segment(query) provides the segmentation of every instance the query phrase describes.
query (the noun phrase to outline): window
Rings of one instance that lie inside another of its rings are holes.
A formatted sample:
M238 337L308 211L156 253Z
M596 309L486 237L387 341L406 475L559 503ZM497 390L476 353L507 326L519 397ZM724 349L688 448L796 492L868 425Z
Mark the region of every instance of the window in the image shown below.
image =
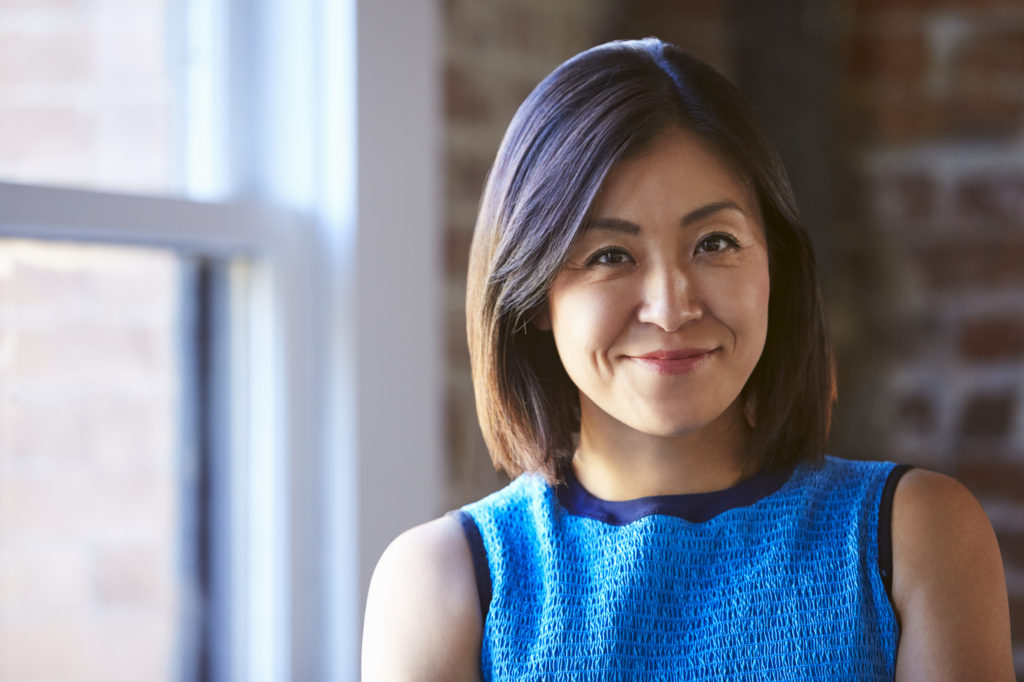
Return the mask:
M1 239L0 244L0 523L0 678L65 680L196 679L203 644L191 634L202 631L206 612L200 558L200 452L189 426L196 421L190 407L195 390L193 260L173 248L98 245L87 242ZM164 0L145 0L124 4L44 2L6 3L0 13L0 179L20 183L167 194L177 191L172 127L176 93L168 60L169 8ZM59 203L63 194L55 190L40 196Z
M142 410L143 394L160 397L167 441L153 449L172 454L155 467L176 472L168 487L163 550L144 549L125 540L99 572L111 579L105 586L73 593L94 599L162 594L174 606L151 619L160 636L149 665L122 674L112 667L94 674L68 664L62 669L21 669L25 679L104 679L232 680L356 679L364 588L381 548L400 530L441 512L437 9L433 2L408 4L399 0L163 0L158 11L145 3L18 3L0 11L0 119L7 106L78 107L90 101L121 108L110 123L94 125L82 110L20 115L24 139L0 139L0 260L18 261L19 278L34 266L60 278L61 267L132 270L131 283L91 299L73 283L55 297L67 304L53 322L59 328L77 315L95 327L119 297L154 297L145 307L168 366L157 370L123 410ZM130 444L142 442L143 419L98 400L78 402L78 417L66 417L54 406L51 423L78 419L107 452L130 450L132 463L117 460L126 479L143 459ZM58 629L13 630L0 639L0 677L8 678L9 653L31 640L57 664L76 637ZM41 467L46 449L38 444L61 435L39 430L37 444L0 434L0 491L21 489L9 463L18 452ZM29 324L27 281L0 280L0 319ZM45 78L14 93L2 90L14 68L47 68L64 89L46 94ZM13 570L6 544L0 545L0 590L4 596L22 587L25 573L43 579L34 567ZM62 41L18 44L12 34L37 32L54 19L75 50L63 51ZM103 635L103 656L127 667L132 644ZM76 144L82 130L101 133L78 160L52 161ZM0 400L9 400L20 365L0 364ZM114 75L70 86L113 53ZM0 529L24 524L26 517L0 498ZM79 349L59 333L61 348L92 365L91 341ZM24 417L25 403L5 404L0 420ZM160 314L151 278L165 285L167 307ZM86 17L82 12L109 8L119 18ZM134 507L130 521L140 536L144 514ZM161 394L156 375L164 371L173 390ZM69 401L75 395L69 384L52 388ZM130 39L123 32L131 21L144 37ZM108 142L123 133L127 142L115 153ZM143 71L160 75L151 85L142 85ZM0 328L0 353L13 331ZM42 618L42 607L25 607L31 617ZM51 116L50 134L35 126ZM56 476L40 476L41 486L54 484ZM42 496L57 501L56 485ZM132 365L132 351L116 357ZM17 18L16 5L33 15Z
M249 678L243 671L258 667L278 676L283 647L249 648L254 637L285 639L280 611L288 553L283 524L287 474L273 397L278 393L276 358L270 266L252 255L273 228L301 230L301 222L271 210L0 184L0 229L19 238L0 239L0 543L0 582L11 594L0 603L0 677L19 679L131 679L180 680Z
M168 58L174 35L168 21L179 6L167 0L140 0L130 3L70 3L57 0L40 0L30 3L3 3L0 8L0 175L5 181L163 194L177 190L174 121L181 92L174 84L174 65Z
M188 269L177 254L164 250L0 240L0 477L0 585L0 679L168 679L182 660L188 632L196 631L196 574L186 568L194 564L191 512L195 507L195 454L181 438L183 357L182 287Z
M280 679L287 635L280 609L289 554L285 537L287 471L278 476L284 452L278 433L283 419L266 400L284 369L269 338L276 295L269 282L271 234L308 228L284 212L259 207L204 204L161 196L216 193L211 173L188 175L203 139L224 103L211 95L220 64L212 33L220 3L146 0L129 4L50 2L5 4L0 15L0 182L0 204L0 265L0 603L0 678L32 680L197 680L251 677L245 670ZM204 147L200 157L208 162L219 153ZM256 636L272 645L253 647ZM246 364L258 355L263 367Z

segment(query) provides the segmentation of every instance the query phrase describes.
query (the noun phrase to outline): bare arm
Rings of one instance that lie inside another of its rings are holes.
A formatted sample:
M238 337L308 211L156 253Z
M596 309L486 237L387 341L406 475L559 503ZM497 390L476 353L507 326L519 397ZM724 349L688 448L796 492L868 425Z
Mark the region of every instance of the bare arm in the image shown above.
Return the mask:
M897 661L896 680L903 681L989 680L994 682L1014 680L1006 587L997 540L983 509L965 487L947 476L916 469L907 473L897 487L893 511L893 598L901 623L902 632Z
M367 682L411 680L478 681L482 622L471 556L460 525L455 519L444 517L407 531L392 542L380 559L372 578L367 601L362 648L362 677Z

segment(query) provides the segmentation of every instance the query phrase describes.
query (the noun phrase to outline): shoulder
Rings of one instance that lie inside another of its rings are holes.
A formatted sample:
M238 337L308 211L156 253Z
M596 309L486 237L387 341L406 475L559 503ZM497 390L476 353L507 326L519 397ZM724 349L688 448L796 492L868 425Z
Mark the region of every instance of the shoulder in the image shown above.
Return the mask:
M453 517L443 517L407 531L394 540L381 556L373 575L367 599L363 641L363 678L376 680L409 679L438 680L474 680L479 678L479 658L482 623L471 556L461 525Z
M895 568L905 568L902 576L894 575L894 587L910 598L925 590L931 581L941 581L952 569L969 570L976 574L963 576L1003 580L1001 565L996 537L981 505L965 487L953 478L922 469L911 469L900 480L893 499L893 535ZM979 565L979 559L987 560Z
M893 499L892 526L893 556L893 599L902 627L896 678L903 680L925 679L932 680L973 679L1012 680L1012 669L1007 596L997 539L980 504L964 486L948 476L914 468L901 478Z

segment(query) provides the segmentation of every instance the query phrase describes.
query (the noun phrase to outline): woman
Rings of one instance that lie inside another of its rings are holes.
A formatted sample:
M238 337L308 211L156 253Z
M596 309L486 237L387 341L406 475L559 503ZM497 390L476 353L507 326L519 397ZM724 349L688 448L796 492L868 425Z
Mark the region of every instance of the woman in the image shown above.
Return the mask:
M600 45L565 62L533 91L510 124L485 189L472 247L467 298L468 332L479 418L494 461L516 479L501 492L399 536L380 559L368 596L363 661L366 679L974 679L1012 680L1007 600L997 543L982 509L960 484L940 475L879 462L850 462L822 457L834 394L829 343L812 251L781 163L748 106L721 76L696 59L655 39Z

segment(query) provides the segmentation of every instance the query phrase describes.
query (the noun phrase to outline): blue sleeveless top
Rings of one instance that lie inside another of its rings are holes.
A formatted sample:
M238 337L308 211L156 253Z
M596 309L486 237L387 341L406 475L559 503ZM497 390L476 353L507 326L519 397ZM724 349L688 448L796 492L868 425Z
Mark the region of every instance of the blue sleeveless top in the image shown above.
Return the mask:
M888 519L878 522L883 490L894 488L893 464L826 458L823 464L803 464L780 474L754 477L720 493L650 497L626 502L609 502L593 497L574 480L554 489L536 475L523 475L495 494L457 511L481 565L477 580L486 606L480 666L485 680L831 680L893 680L899 629L879 567L879 532L888 533Z

